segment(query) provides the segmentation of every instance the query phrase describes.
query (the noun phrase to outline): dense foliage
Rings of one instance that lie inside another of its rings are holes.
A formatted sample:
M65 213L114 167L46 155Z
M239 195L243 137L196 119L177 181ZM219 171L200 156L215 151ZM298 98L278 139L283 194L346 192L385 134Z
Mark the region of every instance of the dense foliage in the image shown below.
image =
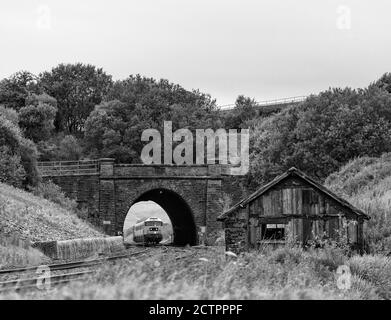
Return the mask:
M48 104L41 103L36 106L32 105L29 105L20 109L19 114L19 125L24 130L25 136L34 141L34 142L38 142L49 138L54 127L53 123L57 110L56 108Z
M5 182L15 186L30 185L35 185L39 179L36 167L37 152L33 142L24 138L18 126L14 123L7 119L11 113L6 111L3 117L1 110L6 110L4 108L0 110L0 178L0 182Z
M31 73L26 71L21 71L12 75L8 78L4 79L0 81L0 105L3 105L7 108L11 108L17 110L25 106L25 102L27 98L30 94L38 92L37 81L37 77Z
M20 187L22 186L22 182L25 178L25 171L21 163L21 159L19 155L11 153L7 146L3 145L4 146L0 146L0 182L9 184L15 186Z
M248 186L251 190L292 166L296 166L309 174L322 180L353 158L364 156L379 156L383 153L391 151L391 143L388 138L391 132L391 74L387 73L364 89L334 88L309 97L304 103L286 108L269 109L260 107L255 100L241 95L237 98L234 109L228 113L219 112L214 99L209 95L196 90L188 90L167 80L158 80L137 75L113 82L112 77L93 65L78 63L74 64L61 64L48 71L36 76L26 71L19 72L0 82L0 112L5 119L19 130L18 144L24 146L15 148L15 143L4 136L0 145L8 146L6 152L4 148L1 154L20 157L28 177L34 174L34 162L37 157L42 160L76 160L85 158L112 157L118 162L139 162L141 150L145 144L141 139L141 133L146 129L154 128L162 132L163 121L172 121L174 130L185 127L191 130L206 128L251 129L251 168L248 178ZM26 159L29 152L35 159ZM29 181L37 181L33 176Z
M250 182L254 185L260 184L281 173L290 167L295 166L309 174L322 180L353 158L367 155L378 156L385 152L391 151L391 142L389 138L391 133L391 94L384 90L373 85L366 90L338 89L330 89L315 96L311 96L302 104L291 107L271 117L259 120L254 126L252 133L251 167Z
M225 127L231 129L236 129L247 128L247 122L256 118L258 113L256 100L240 95L236 100L234 109L228 113L225 118Z
M113 157L119 162L140 162L141 149L146 144L141 141L141 135L144 129L157 129L163 133L163 121L172 121L173 130L181 128L186 128L193 130L200 128L213 128L220 125L215 102L210 96L194 90L188 91L178 85L173 84L165 80L158 81L136 75L125 80L116 82L108 97L110 101L98 105L86 121L85 132L85 141L88 149L93 157Z
M53 69L49 72L45 72L39 76L39 85L43 91L56 99L58 110L55 123L57 131L64 131L75 134L79 133L83 130L85 120L96 105L100 103L108 92L109 89L112 84L111 76L107 75L103 70L94 66L79 63L75 64L61 64Z

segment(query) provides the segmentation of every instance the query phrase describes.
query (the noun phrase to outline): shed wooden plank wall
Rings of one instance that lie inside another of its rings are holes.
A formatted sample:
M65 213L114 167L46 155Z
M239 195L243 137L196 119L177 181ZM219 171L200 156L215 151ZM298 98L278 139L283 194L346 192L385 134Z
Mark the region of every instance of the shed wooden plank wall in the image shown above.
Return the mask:
M255 244L260 241L260 224L273 223L279 223L277 219L286 218L290 234L288 236L303 242L325 235L336 240L341 232L347 232L348 238L350 243L356 243L359 241L357 216L348 212L338 203L333 199L319 192L310 186L297 179L289 179L255 199L248 204L249 216L250 221L248 231L249 232L248 239L250 246Z
M236 252L240 252L248 247L248 238L247 240L248 233L247 231L249 218L247 208L238 211L234 219L232 219L225 221L225 241L227 249Z
M325 196L319 194L315 191L307 188L291 188L293 189L273 190L262 196L256 199L250 203L250 215L270 217L287 216L313 216L317 217L324 216L337 216L344 213L342 208L338 209L336 204L331 200L325 199ZM355 218L352 214L350 218Z

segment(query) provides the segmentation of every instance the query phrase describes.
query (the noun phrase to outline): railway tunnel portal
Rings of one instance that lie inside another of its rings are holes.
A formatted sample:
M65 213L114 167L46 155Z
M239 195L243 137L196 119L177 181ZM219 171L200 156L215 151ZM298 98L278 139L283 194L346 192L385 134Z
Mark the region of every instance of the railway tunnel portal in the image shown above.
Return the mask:
M184 245L188 244L193 245L197 244L198 240L197 228L192 210L183 198L177 193L171 190L159 188L160 189L153 189L144 193L134 202L132 206L141 202L149 202L151 201L158 205L167 215L171 222L173 234L173 245ZM134 214L129 211L128 215Z
M196 165L192 166L168 165L116 164L113 159L101 159L92 161L40 162L38 168L44 181L50 180L59 185L67 196L76 200L82 213L82 217L101 229L108 235L117 235L122 232L126 216L131 206L138 202L145 201L153 201L163 208L171 220L174 231L174 244L181 245L195 245L199 243L201 238L207 239L207 244L214 241L218 235L221 225L216 219L223 211L222 194L222 185L223 177L229 175L229 167L220 165Z

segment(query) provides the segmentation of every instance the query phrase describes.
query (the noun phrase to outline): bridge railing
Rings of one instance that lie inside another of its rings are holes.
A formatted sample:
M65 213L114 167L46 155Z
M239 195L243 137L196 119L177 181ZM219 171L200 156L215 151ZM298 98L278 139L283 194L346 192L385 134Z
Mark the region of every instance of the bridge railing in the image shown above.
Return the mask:
M258 101L256 106L257 108L262 107L291 104L299 103L305 101L308 96L297 96L293 97L283 98L278 99L259 101ZM224 111L227 110L231 110L235 108L235 104L230 104L232 105L227 105L219 107Z
M99 174L99 160L82 160L80 161L58 161L42 162L38 162L37 166L41 176L57 176L74 175L78 175Z
M134 164L115 164L114 161L111 162L112 172L108 175L134 177L139 177L143 176L147 177L152 176L179 176L183 177L231 175L231 165L194 165L190 166L186 165L156 165ZM102 161L113 160L115 159L100 159L98 160L63 161L38 162L38 170L42 177L68 176L77 175L102 175ZM103 174L105 175L104 169Z

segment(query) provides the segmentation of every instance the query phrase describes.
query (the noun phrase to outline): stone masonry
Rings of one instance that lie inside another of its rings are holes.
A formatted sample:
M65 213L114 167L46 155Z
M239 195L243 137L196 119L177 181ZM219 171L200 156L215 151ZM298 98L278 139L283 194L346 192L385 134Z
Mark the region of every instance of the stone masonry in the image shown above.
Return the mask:
M113 159L100 159L97 172L85 174L79 172L63 174L46 174L42 177L46 180L51 180L62 188L66 195L76 200L80 208L84 208L87 213L86 217L88 221L104 230L109 235L117 235L122 232L125 219L130 207L137 202L151 200L163 207L170 217L174 228L178 229L178 235L182 232L182 238L180 242L184 244L188 242L193 245L198 243L197 235L204 229L208 238L213 239L221 228L221 223L217 221L217 217L222 213L222 191L223 167L219 165L205 165L185 166L171 165L115 164Z

